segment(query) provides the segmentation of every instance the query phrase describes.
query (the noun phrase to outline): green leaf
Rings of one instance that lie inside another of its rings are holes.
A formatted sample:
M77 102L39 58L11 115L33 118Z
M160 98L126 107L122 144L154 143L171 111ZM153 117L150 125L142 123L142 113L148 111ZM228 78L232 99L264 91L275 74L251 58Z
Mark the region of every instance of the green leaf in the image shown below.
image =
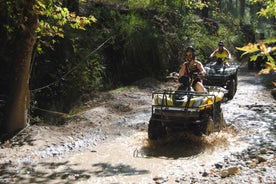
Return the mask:
M250 56L250 61L256 61L258 57L258 55L254 55Z

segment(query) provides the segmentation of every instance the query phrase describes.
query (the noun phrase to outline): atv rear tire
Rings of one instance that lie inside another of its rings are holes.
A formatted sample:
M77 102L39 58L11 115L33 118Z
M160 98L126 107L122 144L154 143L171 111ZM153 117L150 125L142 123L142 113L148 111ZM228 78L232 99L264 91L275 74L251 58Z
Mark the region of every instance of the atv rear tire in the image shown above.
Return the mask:
M151 140L158 140L156 139L161 138L165 136L166 135L166 131L164 127L163 127L161 122L159 121L150 119L148 129L148 138Z
M237 84L236 86L236 80L235 79L231 79L231 80L227 86L228 94L227 93L228 100L234 99L233 98L236 92L236 88Z

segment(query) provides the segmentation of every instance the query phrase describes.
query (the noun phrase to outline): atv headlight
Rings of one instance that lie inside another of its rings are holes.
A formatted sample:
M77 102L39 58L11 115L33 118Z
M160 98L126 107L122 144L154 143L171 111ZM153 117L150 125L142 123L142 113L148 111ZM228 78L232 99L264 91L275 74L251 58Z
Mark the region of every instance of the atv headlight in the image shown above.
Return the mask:
M221 74L225 73L224 72L224 69L222 68L220 68L218 72Z
M206 73L209 74L214 74L215 72L215 70L214 69L209 67L205 67Z
M230 74L235 73L235 69L233 68L226 68L225 71L226 74Z
M209 73L210 69L209 67L205 67L205 70L207 74Z
M207 103L208 105L213 104L213 98L208 98Z

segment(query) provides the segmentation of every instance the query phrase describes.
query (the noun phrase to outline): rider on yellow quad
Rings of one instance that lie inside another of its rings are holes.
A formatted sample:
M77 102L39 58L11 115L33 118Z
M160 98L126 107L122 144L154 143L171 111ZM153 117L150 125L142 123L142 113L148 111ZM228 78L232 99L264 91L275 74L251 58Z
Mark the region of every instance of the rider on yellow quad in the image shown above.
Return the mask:
M228 62L226 61L231 59L231 53L224 47L224 43L223 41L219 41L218 46L218 48L214 51L213 52L210 56L211 60L212 58L216 58L216 63L214 64L225 64L225 66L229 66Z

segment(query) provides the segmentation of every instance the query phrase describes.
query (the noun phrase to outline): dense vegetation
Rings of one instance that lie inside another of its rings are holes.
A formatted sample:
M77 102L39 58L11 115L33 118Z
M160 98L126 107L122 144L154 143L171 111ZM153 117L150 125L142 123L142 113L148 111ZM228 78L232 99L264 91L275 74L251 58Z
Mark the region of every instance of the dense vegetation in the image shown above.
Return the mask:
M152 77L163 80L168 73L178 70L179 66L183 61L183 52L186 46L193 45L197 51L197 57L204 63L208 61L208 56L217 46L218 40L224 40L226 46L232 53L238 63L241 53L234 48L240 47L250 42L255 43L260 34L270 38L276 33L266 27L274 27L275 17L269 11L261 13L269 18L267 19L260 17L256 14L265 4L257 3L251 4L246 0L241 1L235 0L213 1L177 0L148 0L142 1L136 0L122 1L118 0L100 1L65 1L57 7L67 7L59 10L61 16L50 20L45 8L40 15L40 25L44 22L44 31L38 26L36 39L32 56L29 85L30 91L30 105L29 118L33 121L39 120L45 112L53 111L70 113L76 102L83 102L91 98L96 91L106 90L124 85L128 85L137 80L147 77ZM1 89L0 93L2 100L1 122L4 122L6 101L9 97L12 74L16 60L15 50L19 50L27 46L18 44L20 33L18 17L18 7L10 1L0 1L0 13L1 31L0 38L1 42L0 51L1 76L0 81ZM54 22L60 23L68 13L67 9L73 13L75 24L54 24ZM82 29L85 19L81 18L77 19L76 15L84 17L95 17L96 21ZM44 6L43 1L39 1L42 8ZM49 1L55 3L62 1ZM47 21L53 23L48 25Z

